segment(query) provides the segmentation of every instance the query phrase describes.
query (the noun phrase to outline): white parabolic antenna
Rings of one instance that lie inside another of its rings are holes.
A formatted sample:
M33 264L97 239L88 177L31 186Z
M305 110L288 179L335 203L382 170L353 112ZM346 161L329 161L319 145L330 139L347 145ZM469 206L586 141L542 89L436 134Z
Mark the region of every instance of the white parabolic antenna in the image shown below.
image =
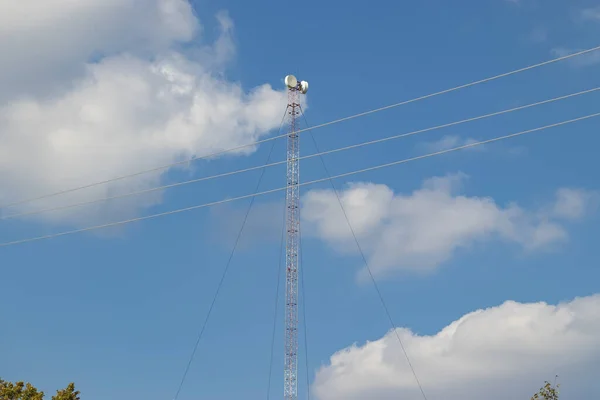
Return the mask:
M302 94L306 94L308 90L308 86L309 86L307 81L301 81L300 85L300 89Z
M287 87L292 88L296 88L298 81L297 83L297 78L293 75L287 75L285 78L285 83Z

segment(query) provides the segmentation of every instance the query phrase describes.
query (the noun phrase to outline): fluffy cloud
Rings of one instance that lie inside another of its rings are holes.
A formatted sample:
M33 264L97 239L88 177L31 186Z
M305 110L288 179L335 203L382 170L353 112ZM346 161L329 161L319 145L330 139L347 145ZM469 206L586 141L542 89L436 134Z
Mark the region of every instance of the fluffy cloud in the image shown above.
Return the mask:
M4 55L0 70L0 84L3 88L0 100L9 100L14 96L46 95L59 91L74 77L84 73L85 63L91 59L124 52L149 55L168 49L173 43L191 40L201 28L187 0L93 0L81 1L59 0L24 0L16 2L0 2L0 54Z
M202 29L186 0L96 0L77 2L61 0L29 1L0 3L0 52L12 55L11 61L0 66L4 99L0 99L0 204L63 190L255 141L280 124L286 95L264 84L247 92L237 83L223 79L224 64L232 57L235 51L231 38L233 23L225 13L217 15L222 32L216 42L184 52L177 51L177 43L193 40ZM78 225L127 217L162 200L160 193L63 212L42 214L35 217L56 223ZM117 182L3 211L7 214L79 202L146 188L160 183L161 174L157 173ZM249 148L237 153L246 154L254 150Z
M510 204L504 207L496 204L492 198L470 197L458 193L465 177L464 173L427 179L419 189L408 195L396 194L387 185L368 183L353 183L345 190L339 192L349 219L364 250L368 254L371 268L375 273L384 274L401 269L423 271L432 270L449 259L460 248L467 248L479 242L496 238L516 244L529 251L544 248L567 239L567 233L561 223L561 219L581 217L588 209L589 201L593 196L582 190L564 189L558 190L556 202L537 210L528 211L515 204ZM330 190L313 190L304 195L302 212L307 232L325 240L340 252L354 252L356 247L335 194Z
M488 400L527 399L547 380L552 380L557 373L565 381L564 394L573 399L596 398L600 392L592 386L600 365L600 294L553 306L542 302L526 304L508 301L499 306L469 313L431 336L418 335L407 329L396 329L429 399L459 400L484 398ZM402 398L408 400L422 399L394 332L390 332L380 339L360 346L354 345L333 355L328 365L323 366L317 373L312 389L319 400L384 400Z

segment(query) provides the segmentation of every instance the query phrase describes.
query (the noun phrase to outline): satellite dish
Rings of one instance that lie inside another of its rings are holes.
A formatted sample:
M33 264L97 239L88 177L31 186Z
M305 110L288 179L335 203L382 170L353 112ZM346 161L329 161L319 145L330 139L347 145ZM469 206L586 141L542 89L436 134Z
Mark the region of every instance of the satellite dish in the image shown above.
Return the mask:
M287 87L292 88L296 88L296 87L298 83L297 78L293 75L287 75L285 78L285 83Z
M302 94L306 94L308 90L308 86L309 86L307 81L301 81L300 86L300 90Z

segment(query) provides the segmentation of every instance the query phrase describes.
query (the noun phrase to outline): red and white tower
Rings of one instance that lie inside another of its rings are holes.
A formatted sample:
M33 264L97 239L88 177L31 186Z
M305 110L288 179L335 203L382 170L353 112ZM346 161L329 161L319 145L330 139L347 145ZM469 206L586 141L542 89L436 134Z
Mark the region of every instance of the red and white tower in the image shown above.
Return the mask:
M298 387L297 383L298 335L298 308L299 230L300 226L299 197L299 136L297 132L297 118L301 110L299 100L300 94L305 94L308 89L308 83L304 81L300 82L291 74L285 77L285 83L288 89L288 102L289 130L287 141L286 224L286 314L284 375L284 400L297 400Z

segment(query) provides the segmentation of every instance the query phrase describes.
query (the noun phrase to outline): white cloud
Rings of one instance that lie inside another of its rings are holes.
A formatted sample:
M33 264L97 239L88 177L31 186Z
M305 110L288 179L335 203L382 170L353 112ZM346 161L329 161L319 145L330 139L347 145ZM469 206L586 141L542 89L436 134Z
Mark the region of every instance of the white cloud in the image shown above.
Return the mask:
M596 51L580 55L567 60L569 64L575 67L581 68L582 67L586 67L600 63L600 53ZM575 53L585 50L583 49L573 49L562 47L558 47L551 50L552 55L556 57L563 57Z
M236 53L231 37L233 24L225 12L217 15L222 33L213 45L205 44L185 53L177 52L173 44L191 40L201 28L188 2L183 0L94 0L83 2L61 0L31 1L0 3L0 54L13 54L11 63L0 66L0 76L5 78L11 97L0 104L0 204L63 190L251 142L278 126L285 106L285 94L263 84L245 93L240 84L223 79L223 66ZM56 223L79 225L127 217L161 200L159 193L152 196L138 197L62 212L41 214L36 217ZM160 183L161 176L157 173L117 182L3 211L5 215L84 201L146 188ZM32 77L40 77L41 81L31 86L26 83ZM99 54L99 60L91 63L89 58ZM254 150L249 148L236 154L248 154Z
M484 398L488 400L529 399L546 380L552 381L557 373L563 383L563 394L573 399L596 398L600 393L595 383L600 363L600 295L593 295L554 306L543 303L520 303L508 301L497 307L472 312L453 322L432 336L419 335L407 329L397 329L425 392L429 399L459 400ZM380 339L360 346L354 345L338 352L330 358L330 362L318 371L313 386L313 392L319 400L353 400L390 399L422 400L421 395L394 333L390 332Z
M371 269L378 274L385 274L399 270L428 271L436 268L452 257L458 249L467 248L485 240L497 239L516 244L529 251L547 248L568 238L567 232L560 223L559 217L581 215L585 208L576 200L587 192L579 191L559 190L557 202L537 210L528 211L515 204L500 206L491 198L466 196L459 194L465 174L456 174L426 180L421 187L410 194L395 194L387 185L368 183L352 183L344 190L339 192L346 211L363 249L368 255ZM304 220L305 231L326 241L341 253L354 253L357 249L335 194L330 190L312 190L303 197L302 215Z
M440 139L436 141L428 142L421 144L424 148L431 152L436 152L445 150L457 147L468 145L478 142L478 140L471 138L462 138L458 136L452 135L445 135ZM464 150L477 150L482 151L485 147L481 145L480 146L467 148Z
M152 55L168 49L173 43L191 40L201 28L187 0L90 0L82 1L60 0L22 0L0 2L0 52L3 61L0 66L0 85L3 89L0 99L6 101L15 96L47 94L63 90L63 85L84 72L84 63L94 57L110 55L126 52L138 55Z
M456 135L446 135L438 140L432 141L428 141L420 143L416 146L419 151L433 152L437 152L473 144L482 141L477 139L468 137L467 139ZM493 149L498 152L514 156L518 156L523 154L528 150L524 147L505 147L499 143L493 146ZM492 149L486 145L476 145L478 146L466 147L461 151L486 152Z
M582 218L585 214L594 209L598 206L599 195L595 192L591 192L579 189L563 188L557 191L557 199L553 209L553 213L556 217L570 219L574 220Z

